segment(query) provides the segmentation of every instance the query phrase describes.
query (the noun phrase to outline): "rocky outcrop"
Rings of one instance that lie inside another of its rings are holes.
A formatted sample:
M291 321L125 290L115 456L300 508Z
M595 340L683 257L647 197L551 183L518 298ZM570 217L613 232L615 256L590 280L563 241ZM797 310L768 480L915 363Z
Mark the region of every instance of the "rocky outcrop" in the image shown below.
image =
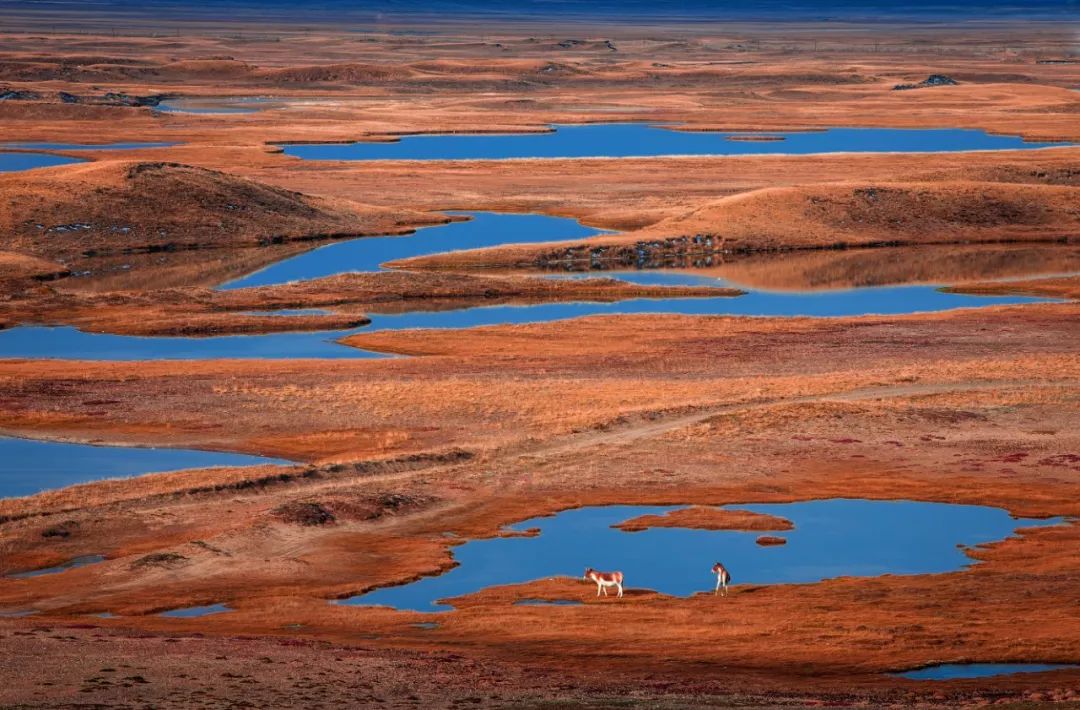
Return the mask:
M926 79L917 83L912 83L898 84L893 87L893 91L902 90L907 90L930 87L941 86L949 86L958 85L959 82L946 75L938 74L932 74Z

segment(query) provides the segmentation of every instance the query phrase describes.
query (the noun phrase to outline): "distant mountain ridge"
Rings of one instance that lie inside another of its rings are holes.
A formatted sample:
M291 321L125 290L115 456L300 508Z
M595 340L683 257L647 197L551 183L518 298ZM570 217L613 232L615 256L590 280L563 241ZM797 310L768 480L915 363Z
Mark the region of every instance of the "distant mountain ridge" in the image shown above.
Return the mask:
M215 19L261 17L312 21L404 19L427 16L454 17L483 17L526 20L595 19L613 21L632 21L636 19L711 20L733 19L864 20L904 18L927 21L951 19L1069 19L1080 21L1080 0L990 0L980 1L908 0L902 3L892 0L686 0L225 0L114 0L110 2L87 2L83 0L9 0L0 4L12 9L35 10L52 13L109 14Z

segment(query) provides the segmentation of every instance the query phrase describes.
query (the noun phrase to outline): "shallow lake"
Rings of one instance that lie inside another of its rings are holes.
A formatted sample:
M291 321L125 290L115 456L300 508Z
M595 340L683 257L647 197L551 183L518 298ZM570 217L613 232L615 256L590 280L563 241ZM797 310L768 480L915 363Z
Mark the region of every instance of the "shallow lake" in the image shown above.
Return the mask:
M1060 524L1061 520L1014 519L1003 509L980 506L904 501L833 499L782 504L755 504L723 506L784 517L793 522L794 530L778 533L787 539L787 545L766 547L756 544L757 532L656 528L641 532L625 532L610 526L641 515L663 513L683 506L609 506L575 509L514 524L510 530L541 529L538 536L471 540L452 549L458 566L440 575L428 577L400 586L382 588L335 603L350 605L382 605L419 611L444 611L451 608L440 601L491 587L559 576L580 577L586 567L624 572L627 588L646 588L682 597L711 589L716 581L709 568L719 560L730 570L734 584L810 583L836 577L942 573L958 570L974 562L957 545L973 545L1007 538L1019 527ZM593 594L596 586L583 581L583 591Z
M85 332L69 326L23 326L0 331L0 358L52 358L102 360L349 358L377 358L386 356L340 345L334 341L352 333L421 328L444 329L554 321L592 315L653 314L838 317L873 314L888 315L1036 302L1050 300L1023 296L980 296L943 292L935 285L920 284L809 291L750 290L740 297L629 299L612 303L582 302L479 306L464 309L383 314L373 309L371 325L352 330L199 337L131 336ZM601 232L570 219L531 214L461 213L471 220L423 228L410 236L368 237L336 242L287 259L223 285L225 289L279 284L352 272L382 271L386 262L407 257L509 243L538 242L587 237ZM740 286L717 278L676 271L644 270L552 275L548 278L611 277L642 284ZM319 309L284 309L278 315L307 314Z
M0 172L11 172L85 162L78 158L31 152L10 152L3 149L84 151L103 150L124 150L144 148L167 147L176 143L150 143L142 142L99 144L84 144L19 142L17 143L0 143Z
M422 228L410 235L359 238L331 243L277 263L221 286L226 289L271 285L313 279L342 273L383 271L383 263L407 258L454 251L520 243L537 243L586 238L605 232L580 224L577 220L537 214L516 214L481 212L452 212L448 214L471 217L464 221Z
M410 135L393 142L362 142L346 144L287 144L282 147L287 155L310 160L449 160L539 158L638 157L673 155L705 155L710 156L784 154L919 152L940 152L1032 149L1069 144L1028 142L1017 136L994 135L978 129L954 129L830 128L822 131L754 134L723 132L682 131L669 127L639 123L615 123L611 124L557 125L548 133L493 134ZM767 135L771 140L745 140L750 136Z
M299 332L207 337L145 337L90 333L71 327L23 326L0 331L0 358L52 358L100 360L196 359L381 358L387 355L340 345L334 341L349 334L404 329L448 329L507 324L542 323L594 315L651 314L773 316L811 316L826 317L942 311L957 308L1030 303L1048 300L1021 296L979 296L941 292L934 286L917 285L814 292L777 292L755 291L739 297L631 299L612 303L580 302L490 306L440 311L415 311L397 314L370 313L371 325L348 331Z
M942 664L919 669L891 674L896 676L916 680L944 680L987 677L1027 673L1037 673L1069 668L1076 668L1080 666L1069 664L1032 664L1010 663L971 663L967 664Z
M182 360L228 358L233 359L276 359L299 358L331 359L346 358L380 358L384 355L342 346L334 341L353 331L327 331L203 337L151 337L90 333L68 326L23 326L0 331L0 358L50 358L123 361L134 360Z
M23 496L74 484L111 478L124 478L144 474L186 469L225 466L245 466L261 464L291 464L284 460L235 453L182 449L104 446L0 437L0 497Z
M12 172L84 162L80 159L42 153L31 153L9 152L0 151L0 172Z

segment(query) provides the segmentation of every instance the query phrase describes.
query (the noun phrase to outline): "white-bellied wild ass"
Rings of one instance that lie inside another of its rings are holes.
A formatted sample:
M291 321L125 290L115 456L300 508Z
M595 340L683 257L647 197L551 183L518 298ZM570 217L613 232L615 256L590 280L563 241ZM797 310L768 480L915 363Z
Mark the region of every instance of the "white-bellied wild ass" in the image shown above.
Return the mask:
M727 569L719 562L716 562L711 569L711 570L717 577L716 587L713 594L717 594L723 587L723 594L726 596L729 584L731 580L731 576Z
M620 571L610 572L600 572L588 567L584 574L584 578L592 581L596 583L598 589L597 594L598 598L602 592L607 597L607 587L617 587L617 597L621 598L623 595L623 575Z

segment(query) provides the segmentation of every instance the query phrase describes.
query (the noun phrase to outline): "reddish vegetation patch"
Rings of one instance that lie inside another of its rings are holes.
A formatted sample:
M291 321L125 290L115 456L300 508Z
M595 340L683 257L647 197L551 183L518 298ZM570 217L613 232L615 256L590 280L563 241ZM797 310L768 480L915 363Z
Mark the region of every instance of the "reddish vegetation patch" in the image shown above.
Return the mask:
M791 530L795 526L788 520L780 517L743 510L728 510L703 506L692 507L675 510L659 515L654 514L644 515L611 526L627 532L637 532L657 527L698 529L707 530L740 530L744 531Z
M758 537L756 541L757 544L763 546L774 546L785 545L787 542L786 538L778 536L763 535Z

